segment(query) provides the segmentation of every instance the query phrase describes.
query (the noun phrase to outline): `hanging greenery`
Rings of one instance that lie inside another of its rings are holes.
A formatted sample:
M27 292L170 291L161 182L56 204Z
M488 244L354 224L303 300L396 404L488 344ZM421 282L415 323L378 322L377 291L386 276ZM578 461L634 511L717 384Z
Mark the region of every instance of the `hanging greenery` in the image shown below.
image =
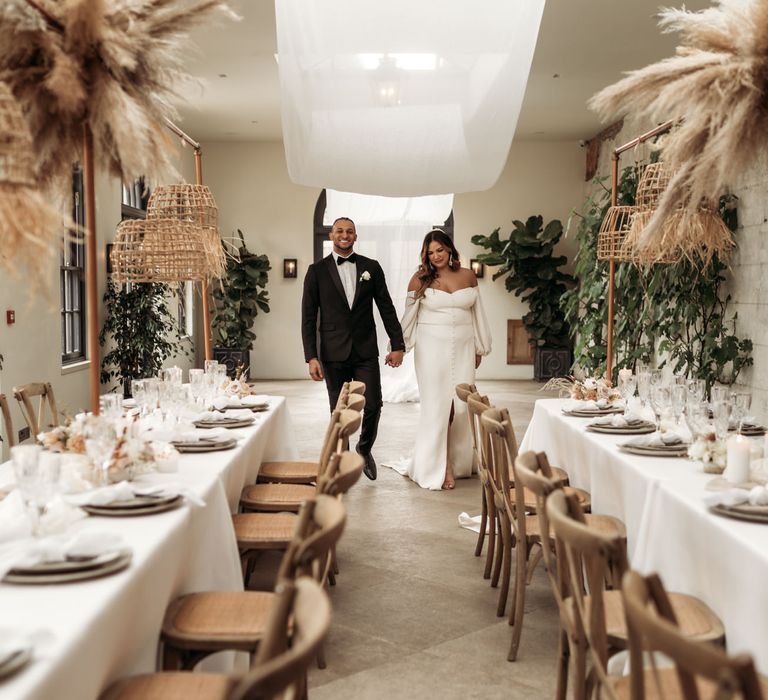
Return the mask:
M471 238L471 242L491 252L478 255L478 261L490 266L499 266L492 276L494 280L506 275L505 286L509 292L521 297L521 301L528 305L529 311L522 319L532 345L537 347L560 348L568 346L568 328L560 303L561 297L574 282L574 278L558 269L568 262L566 256L554 256L553 251L563 234L563 226L559 220L552 220L543 228L543 216L530 216L525 223L515 219L513 228L507 239L499 239L499 227L493 231L490 236L476 235Z
M614 374L622 367L635 368L638 362L651 362L657 349L676 371L687 376L705 379L708 388L716 381L729 384L734 382L743 368L752 364L752 341L738 337L735 332L736 313L729 313L730 294L725 296L722 288L726 265L715 255L705 267L699 267L688 261L644 267L623 263L616 263L614 329L614 346L617 358ZM606 368L608 263L597 260L597 235L604 216L610 204L610 194L605 178L595 178L593 191L585 201L581 211L572 213L578 220L577 236L578 250L575 260L575 276L579 284L565 293L561 303L573 336L575 365L590 373L603 374ZM640 173L639 167L629 166L622 171L617 190L619 205L633 205ZM737 228L736 198L731 194L720 198L720 214L731 231Z
M107 318L99 335L99 343L103 347L109 342L113 348L103 358L101 366L101 383L106 384L114 380L122 382L125 397L130 395L130 380L156 376L167 358L180 354L189 355L191 351L191 341L181 337L176 316L168 307L168 298L173 294L169 285L158 283L138 283L127 285L118 285L108 278L106 291L103 298Z

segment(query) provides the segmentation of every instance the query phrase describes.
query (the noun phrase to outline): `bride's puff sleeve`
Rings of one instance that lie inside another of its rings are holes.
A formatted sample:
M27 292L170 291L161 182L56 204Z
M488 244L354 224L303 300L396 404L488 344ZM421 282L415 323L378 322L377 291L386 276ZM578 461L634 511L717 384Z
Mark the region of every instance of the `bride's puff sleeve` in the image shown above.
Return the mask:
M401 322L406 351L411 351L415 344L418 315L420 300L416 298L416 293L410 290L406 296L405 308Z
M492 346L492 339L490 329L483 305L481 296L478 289L475 302L472 308L472 315L474 332L475 352L478 355L485 356L490 354Z

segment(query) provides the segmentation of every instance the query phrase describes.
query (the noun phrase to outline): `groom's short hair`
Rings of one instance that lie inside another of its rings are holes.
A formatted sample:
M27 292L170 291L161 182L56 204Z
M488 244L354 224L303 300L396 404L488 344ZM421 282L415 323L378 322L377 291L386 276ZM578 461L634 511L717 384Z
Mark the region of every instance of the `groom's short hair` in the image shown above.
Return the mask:
M349 217L345 216L343 216L336 218L333 222L331 227L332 229L334 228L336 223L341 220L346 220L352 223L355 228L356 228L355 222Z

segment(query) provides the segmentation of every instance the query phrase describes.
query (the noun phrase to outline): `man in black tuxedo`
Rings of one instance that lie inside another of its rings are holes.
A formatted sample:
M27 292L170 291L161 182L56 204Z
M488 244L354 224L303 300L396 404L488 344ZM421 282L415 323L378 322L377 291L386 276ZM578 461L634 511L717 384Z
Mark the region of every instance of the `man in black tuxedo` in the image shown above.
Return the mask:
M357 450L366 460L364 472L369 479L376 479L376 463L370 453L376 438L382 403L381 384L373 306L375 301L390 340L392 351L385 357L385 364L394 367L401 365L405 348L402 332L386 283L382 268L377 261L354 253L353 247L357 237L355 225L351 219L343 217L334 221L330 235L333 245L333 253L309 267L305 276L302 303L302 335L305 357L311 379L318 381L325 379L331 410L335 407L342 385L352 379L364 382L366 403ZM318 352L318 311L320 348Z

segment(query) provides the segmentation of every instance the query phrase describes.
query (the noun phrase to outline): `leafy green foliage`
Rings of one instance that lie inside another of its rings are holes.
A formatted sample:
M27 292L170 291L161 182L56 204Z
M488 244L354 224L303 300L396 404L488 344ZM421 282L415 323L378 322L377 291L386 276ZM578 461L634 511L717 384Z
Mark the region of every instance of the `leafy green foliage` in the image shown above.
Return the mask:
M216 311L212 323L216 337L216 343L219 347L251 350L256 336L251 329L260 310L265 313L270 312L268 292L265 290L268 282L268 272L271 268L270 261L266 255L255 255L247 249L242 231L237 229L241 243L236 257L230 257L227 264L227 273L220 286L214 288L212 294Z
M621 367L635 367L637 362L651 362L657 349L665 358L662 363L672 362L676 371L686 376L706 379L708 389L716 381L728 384L734 382L743 368L752 364L752 340L738 338L735 333L736 314L729 315L728 307L731 297L723 294L725 264L715 257L703 270L686 261L642 267L626 263L616 263L614 330L614 346L617 358L615 372ZM593 180L593 193L588 196L580 212L572 214L579 219L576 239L579 248L575 261L575 274L578 284L563 295L563 309L573 334L575 363L589 374L605 373L607 340L606 330L607 318L608 263L597 259L597 240L601 223L610 205L610 192L603 177ZM634 205L640 170L632 165L624 170L618 184L618 205ZM737 228L736 196L724 195L720 200L720 213L731 231Z
M568 328L564 314L560 307L560 300L574 280L571 276L558 269L567 262L566 256L554 256L553 251L563 234L563 226L559 220L553 220L543 227L543 216L530 216L525 223L515 219L513 228L507 239L500 239L498 227L489 236L475 235L471 240L473 244L486 248L491 252L478 255L478 260L489 266L498 267L493 276L494 280L506 275L505 286L509 292L521 297L521 301L528 303L529 311L522 319L533 346L568 347Z
M191 343L181 337L175 316L168 307L168 297L171 291L168 285L157 283L139 283L128 285L118 285L108 278L106 291L103 298L107 317L99 336L99 342L102 347L110 341L115 347L103 357L101 367L101 383L106 384L113 380L122 382L127 396L131 379L151 377L157 374L167 358L179 354L190 355Z

